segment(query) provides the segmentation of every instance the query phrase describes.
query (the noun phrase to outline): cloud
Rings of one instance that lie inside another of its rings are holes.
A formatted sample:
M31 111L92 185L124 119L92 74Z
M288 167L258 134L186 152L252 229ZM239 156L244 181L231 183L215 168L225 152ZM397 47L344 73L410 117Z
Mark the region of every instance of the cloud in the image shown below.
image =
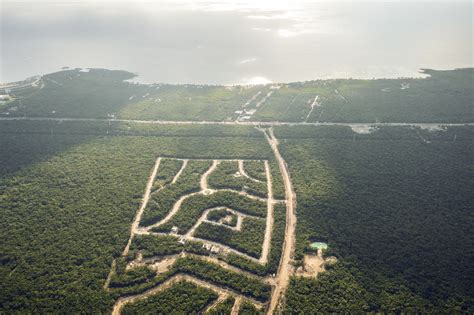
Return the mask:
M252 30L257 31L269 32L273 30L271 28L267 28L253 27Z
M250 63L257 61L257 58L253 57L252 58L244 59L238 62L239 65L242 65Z
M284 20L289 19L291 18L288 13L284 13L286 14L265 15L247 15L248 20L249 19L260 20Z
M245 78L241 81L240 85L263 85L272 83L272 81L265 77L259 76L253 76L255 77Z

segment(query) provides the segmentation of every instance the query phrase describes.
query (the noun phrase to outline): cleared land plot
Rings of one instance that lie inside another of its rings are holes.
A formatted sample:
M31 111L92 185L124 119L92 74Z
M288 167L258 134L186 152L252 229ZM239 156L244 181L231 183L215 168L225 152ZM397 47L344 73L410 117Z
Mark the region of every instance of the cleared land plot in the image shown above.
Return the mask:
M260 88L256 87L236 87L188 85L158 85L152 89L145 97L138 95L125 107L119 112L118 116L123 118L138 119L186 120L231 120L237 117L236 111L240 109L256 92Z

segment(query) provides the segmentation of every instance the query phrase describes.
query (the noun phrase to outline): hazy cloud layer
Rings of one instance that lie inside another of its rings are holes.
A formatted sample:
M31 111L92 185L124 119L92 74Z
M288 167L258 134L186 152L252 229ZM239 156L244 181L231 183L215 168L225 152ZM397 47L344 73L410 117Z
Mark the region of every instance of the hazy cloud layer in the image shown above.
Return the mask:
M9 81L56 70L63 66L123 69L139 73L141 79L147 82L183 83L188 82L230 84L261 77L274 82L303 80L332 77L390 77L416 75L419 67L446 68L472 66L472 4L468 2L440 3L393 3L317 2L243 1L178 1L127 3L108 2L84 3L36 2L31 3L3 2L1 13L1 56L0 81Z

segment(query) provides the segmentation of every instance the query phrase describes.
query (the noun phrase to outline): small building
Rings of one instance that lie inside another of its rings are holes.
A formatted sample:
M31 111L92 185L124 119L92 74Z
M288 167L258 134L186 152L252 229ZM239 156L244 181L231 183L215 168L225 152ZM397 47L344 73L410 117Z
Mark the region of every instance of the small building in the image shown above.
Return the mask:
M173 234L177 234L178 232L178 227L177 226L173 226L171 230L172 235Z

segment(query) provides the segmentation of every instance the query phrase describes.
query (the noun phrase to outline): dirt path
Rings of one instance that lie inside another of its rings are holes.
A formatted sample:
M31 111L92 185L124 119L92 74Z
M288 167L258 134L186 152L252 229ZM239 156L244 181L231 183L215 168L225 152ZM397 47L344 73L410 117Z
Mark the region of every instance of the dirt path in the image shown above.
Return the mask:
M158 170L162 158L157 158L153 169L146 186L145 193L142 200L140 207L135 216L135 218L132 224L130 236L126 246L121 256L125 256L127 255L136 230L137 230L140 221L144 210L145 209L149 199L152 186Z
M305 122L307 122L310 116L313 111L315 106L316 106L316 107L320 105L318 101L319 97L319 95L317 95L311 105L310 111L308 113L305 119Z
M192 193L181 196L175 203L172 208L170 212L160 221L152 225L145 227L145 230L149 231L150 230L154 228L162 225L168 222L179 210L184 200L192 196L203 193L201 192L194 192L196 193Z
M222 209L226 209L226 207L218 207L220 206L211 208L205 210L200 217L192 227L188 230L184 236L187 239L193 236L195 232L196 229L204 222L208 222L211 224L222 226L226 226L224 224L221 224L207 220L207 215L208 217L209 212L216 210ZM236 228L227 226L229 228L234 230Z
M258 108L262 106L274 92L275 91L271 91L269 92L256 104L256 108Z
M267 182L267 191L268 195L267 202L267 209L266 226L264 240L262 247L262 253L260 261L262 264L266 264L268 260L268 256L270 251L271 245L271 241L273 229L274 216L273 212L274 204L272 186L272 179L269 165L268 161L265 161L265 170Z
M411 123L372 123L374 122L352 123L324 122L299 122L277 121L208 121L204 120L200 121L184 121L150 120L118 119L92 118L54 117L0 117L0 121L54 121L61 122L65 121L88 122L105 122L103 123L118 122L144 124L167 125L226 125L235 126L244 125L258 127L262 125L273 126L356 126L402 126L426 128L436 128L442 126L450 127L463 126L474 126L474 122L458 123L443 122L433 123L421 123L417 122Z
M238 191L238 190L223 188L225 189L216 189L212 191L224 191L236 193L243 196L247 197L251 199L257 200L263 202L267 202L267 198L265 198L253 195L248 193L244 191Z
M219 259L214 257L198 255L194 254L189 254L190 256L207 261L208 262L218 265L223 268L231 271L245 275L248 277L253 278L257 278L261 280L262 278L259 277L254 274L251 273L229 264ZM267 282L267 279L263 279L264 282Z
M186 167L188 163L188 160L186 159L184 159L182 165L180 169L173 179L171 183L171 184L175 184Z
M109 273L105 282L103 286L104 289L107 290L109 289L109 287L112 277L116 270L116 262L115 258L112 262Z
M219 243L204 239L195 237L194 236L190 236L187 240L200 242L206 244L207 244L221 248L224 252L229 253L233 253L239 255L252 261L260 264L260 260L247 254L241 252L221 243ZM136 234L141 235L148 235L165 236L169 236L170 234L171 233L152 232L145 229L137 229ZM181 236L183 235L179 235L177 236Z
M231 315L238 315L240 308L240 306L242 302L242 297L236 297L235 300L234 304L231 311Z
M280 153L278 149L279 142L275 137L272 128L268 128L268 133L263 129L258 129L264 132L266 138L271 147L278 162L281 173L283 177L287 202L285 237L280 263L275 280L275 286L271 298L267 312L269 314L273 314L277 309L280 300L288 285L290 276L293 272L293 267L291 264L291 259L294 253L296 238L295 240L296 216L296 195L294 192L287 165Z
M198 314L206 314L211 310L217 306L219 304L225 301L229 296L228 294L220 294L216 300L216 301L211 304L208 306L201 312Z
M200 184L201 190L204 190L202 191L209 189L208 186L208 177L216 168L220 163L221 162L217 160L213 160L213 162L211 166L201 177Z

